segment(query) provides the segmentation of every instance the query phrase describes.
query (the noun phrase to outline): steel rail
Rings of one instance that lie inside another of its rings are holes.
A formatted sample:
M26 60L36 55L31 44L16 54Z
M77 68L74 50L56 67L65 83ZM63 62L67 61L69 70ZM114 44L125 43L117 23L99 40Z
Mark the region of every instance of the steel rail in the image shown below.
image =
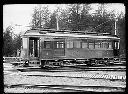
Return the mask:
M121 92L119 91L124 92L125 90L125 88L121 87L116 87L102 86L80 86L66 85L38 85L24 84L17 84L15 85L4 85L4 87L11 88L19 88L17 87L27 88L32 89L30 88L43 89L47 89L45 88L49 89L60 90L64 90L66 92L102 92L103 90L107 92L110 91L117 91Z

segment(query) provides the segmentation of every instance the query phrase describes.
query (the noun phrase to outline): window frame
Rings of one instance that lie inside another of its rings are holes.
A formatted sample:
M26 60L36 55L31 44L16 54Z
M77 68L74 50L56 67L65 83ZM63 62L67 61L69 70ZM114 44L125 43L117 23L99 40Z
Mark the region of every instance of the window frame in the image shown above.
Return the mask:
M113 49L112 42L111 40L109 43L108 41L108 49Z
M95 49L101 49L101 42L95 42Z
M63 41L54 41L54 49L64 49L65 47L65 42Z
M74 48L74 44L73 41L67 41L66 44L67 42L66 48L70 49L73 48ZM69 46L69 47L68 48L68 46Z
M73 41L73 48L81 48L81 41L77 40L75 41ZM79 46L78 44L79 42Z
M88 48L88 42L86 42L82 41L81 44L81 48L83 49ZM83 43L84 44L86 44L86 48L85 45L83 47Z
M95 41L95 49L102 49L102 50L107 50L107 49L109 50L109 49L112 49L112 41L97 41L97 42ZM99 45L99 47L97 45ZM111 45L111 46L110 46ZM110 48L111 47L111 48Z
M51 49L52 47L52 42L50 41L44 41L44 47L42 48L47 49ZM49 48L47 48L47 45L50 44ZM48 42L50 43L47 43Z
M95 49L95 45L94 47L95 43L93 42L88 42L88 49ZM94 48L90 48L90 44L91 46Z

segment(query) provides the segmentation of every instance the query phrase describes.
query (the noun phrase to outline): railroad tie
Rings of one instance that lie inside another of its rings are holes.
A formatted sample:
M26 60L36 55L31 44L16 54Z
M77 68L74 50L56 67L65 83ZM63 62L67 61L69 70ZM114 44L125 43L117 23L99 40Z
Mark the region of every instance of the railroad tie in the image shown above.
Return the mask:
M113 74L112 77L112 79L115 79L116 78Z
M86 74L86 75L83 76L85 77L90 77L90 74Z
M118 79L117 76L113 76L113 79Z
M86 77L91 78L92 78L92 76L94 75L90 74Z
M108 79L113 79L113 76L112 75L108 75Z
M122 79L122 76L117 76L117 79Z
M122 79L126 80L126 76L123 76Z
M90 78L92 78L92 74L91 74L87 76Z
M112 75L111 74L110 79L113 79L114 76Z
M109 79L109 75L107 75L106 74L105 79Z
M100 78L103 78L103 76L102 74Z
M87 74L83 74L83 77L88 77Z
M111 79L111 75L108 75L108 79Z
M102 75L97 75L97 78L101 78Z
M109 75L97 75L90 74L86 75L81 75L81 77L85 77L94 78L98 78L107 79L111 79L124 80L126 79L126 76L121 76L117 75L119 76Z
M94 76L93 74L91 78L95 78L95 74Z
M115 77L116 81L118 78L117 74Z
M103 75L103 78L106 78L107 75Z
M91 78L95 78L95 74L94 76L93 74Z
M95 75L94 79L95 78L101 78L99 76L101 75Z
M79 75L82 77L85 77L85 75L83 74Z
M118 79L123 80L127 79L126 78L126 76L118 76Z

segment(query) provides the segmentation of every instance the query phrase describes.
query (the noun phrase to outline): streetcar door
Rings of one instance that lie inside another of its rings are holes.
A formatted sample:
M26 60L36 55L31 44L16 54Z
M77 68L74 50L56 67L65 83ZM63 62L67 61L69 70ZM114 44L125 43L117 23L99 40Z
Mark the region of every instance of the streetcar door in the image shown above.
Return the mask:
M38 58L39 56L39 38L34 37L30 37L29 40L29 57L32 58Z

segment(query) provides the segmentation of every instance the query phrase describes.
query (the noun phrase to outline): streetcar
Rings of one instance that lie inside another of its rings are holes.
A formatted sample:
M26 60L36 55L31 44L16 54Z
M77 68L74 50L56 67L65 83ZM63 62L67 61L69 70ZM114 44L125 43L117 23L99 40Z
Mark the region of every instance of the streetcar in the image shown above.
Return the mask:
M24 62L30 66L38 66L42 68L44 68L50 66L58 67L62 67L66 65L70 65L85 64L89 66L100 65L106 65L111 64L111 62L115 57L118 58L119 56L119 48L120 38L114 35L111 35L107 33L98 33L94 32L76 31L64 30L44 29L29 29L31 30L27 30L22 37L21 57Z

